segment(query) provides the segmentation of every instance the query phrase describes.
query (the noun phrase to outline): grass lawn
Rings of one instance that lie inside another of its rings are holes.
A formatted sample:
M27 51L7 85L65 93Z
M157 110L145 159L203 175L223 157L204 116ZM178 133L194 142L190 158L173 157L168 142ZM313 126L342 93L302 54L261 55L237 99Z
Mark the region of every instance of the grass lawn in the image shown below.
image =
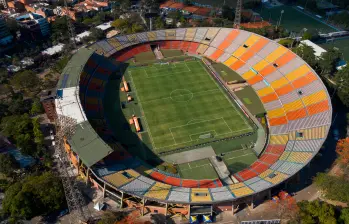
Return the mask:
M165 58L169 57L173 57L182 56L183 54L184 53L180 50L163 49L162 49L161 50L162 53Z
M236 150L226 154L225 155L223 158L223 160L231 173L235 173L250 166L251 164L257 160L257 157L254 152L250 149L243 149L239 150Z
M203 179L214 179L218 178L218 176L215 170L208 159L204 159L202 160L194 161L189 163L185 163L177 165L177 169L181 178L188 179L194 179L198 180Z
M148 134L152 147L152 151L159 154L171 151L176 149L195 145L246 133L252 131L252 127L247 119L237 107L229 98L224 91L208 73L201 61L185 61L168 64L154 64L150 66L138 67L129 67L125 73L126 78L129 82L131 86L131 90L130 94L135 98L141 111L140 114L135 113L140 119L143 128L142 132Z
M236 91L235 94L243 103L246 107L253 115L257 115L266 113L266 112L262 103L260 99L253 88L250 86L245 86L242 90Z
M213 68L219 73L223 80L227 82L232 81L244 81L244 79L237 73L228 67L221 63L216 63L212 64Z

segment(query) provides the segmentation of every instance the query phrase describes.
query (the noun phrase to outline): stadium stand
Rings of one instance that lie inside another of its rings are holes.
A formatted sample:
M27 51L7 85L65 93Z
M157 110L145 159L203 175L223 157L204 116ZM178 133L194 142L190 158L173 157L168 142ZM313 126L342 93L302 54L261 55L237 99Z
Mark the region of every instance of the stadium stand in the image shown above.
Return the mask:
M316 154L320 149L328 133L332 114L330 98L321 80L311 68L305 62L292 52L272 41L258 35L246 31L224 28L182 28L178 29L140 33L126 36L119 36L98 42L88 47L95 52L82 64L83 68L79 74L79 101L89 121L101 137L108 143L103 146L109 153L90 161L84 158L84 154L79 155L80 158L96 177L123 192L152 200L157 200L175 203L207 203L233 200L251 195L260 192L284 181L304 167ZM142 52L151 51L150 43L157 44L163 49L178 49L191 54L200 54L216 62L220 62L234 70L252 86L260 98L267 112L267 121L270 134L268 144L263 154L250 167L233 174L239 182L225 187L220 180L198 180L182 179L149 167L143 162L133 157L121 146L111 140L113 134L108 127L108 122L103 120L103 95L105 85L112 73L117 72L118 66L104 57L109 57L115 61L123 62ZM72 149L81 154L76 143ZM59 85L63 82L65 76L62 76ZM101 122L92 122L97 120Z

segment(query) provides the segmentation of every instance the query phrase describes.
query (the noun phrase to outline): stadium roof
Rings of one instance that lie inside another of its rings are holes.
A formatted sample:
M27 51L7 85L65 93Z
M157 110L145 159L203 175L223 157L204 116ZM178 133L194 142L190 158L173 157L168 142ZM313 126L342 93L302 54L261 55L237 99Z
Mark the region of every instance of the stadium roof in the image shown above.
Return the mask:
M61 75L57 85L57 89L69 88L70 87L75 87L79 85L79 81L81 73L81 71L88 59L94 51L84 48L82 48L77 51L73 56L64 69Z
M88 121L77 124L75 133L69 141L72 148L79 156L79 157L86 166L90 167L102 159L114 150L108 146L99 136Z
M301 43L311 47L314 49L314 55L318 57L319 57L323 54L322 53L328 52L327 51L318 45L309 40L302 40Z

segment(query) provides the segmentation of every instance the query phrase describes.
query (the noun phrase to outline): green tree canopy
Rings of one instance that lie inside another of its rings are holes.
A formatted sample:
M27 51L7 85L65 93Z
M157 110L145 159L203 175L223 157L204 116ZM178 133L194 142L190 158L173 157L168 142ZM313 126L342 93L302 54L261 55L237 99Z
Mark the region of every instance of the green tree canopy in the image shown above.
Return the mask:
M0 155L0 172L6 175L7 176L11 176L15 170L20 168L19 164L15 159L10 153L3 153L1 154Z
M38 126L39 125L37 120L32 120L27 113L22 115L15 115L4 117L1 122L0 127L4 135L14 140L15 144L19 147L22 153L30 155L37 157L40 152L42 148L42 134Z
M11 84L15 86L18 89L22 90L31 91L37 89L39 86L40 88L40 81L36 74L33 71L29 70L25 70L21 72L15 74L11 80Z
M335 80L337 87L337 92L339 97L343 104L349 107L349 66L347 66L339 70L335 75Z
M307 45L301 44L296 48L294 49L295 53L297 54L304 60L313 68L315 69L316 68L318 64L314 53L315 53L314 49Z
M298 203L298 204L300 211L300 219L302 224L337 224L336 217L334 206L318 200L315 201L303 201Z
M31 107L30 112L31 115L35 115L43 113L44 111L42 104L39 99L35 98L37 99L34 99L34 100Z
M14 219L29 219L35 216L40 215L44 215L49 213L63 208L66 206L65 197L61 181L54 175L50 172L46 172L39 176L30 176L26 178L22 181L16 183L9 187L5 193L5 197L3 201L3 209L5 213L10 216Z
M60 74L60 72L61 74L63 70L67 64L69 62L70 58L69 56L65 56L61 58L55 63L55 64L52 69L56 72Z
M324 74L333 75L336 70L336 66L339 61L340 61L341 57L341 52L338 52L340 51L333 49L331 49L326 52L322 53L320 58L319 61L319 66L321 70L321 75Z
M345 178L334 176L332 176L325 173L318 173L314 179L314 183L323 191L325 192L326 196L326 198L333 200L341 201L347 203L349 202L349 182L344 179Z

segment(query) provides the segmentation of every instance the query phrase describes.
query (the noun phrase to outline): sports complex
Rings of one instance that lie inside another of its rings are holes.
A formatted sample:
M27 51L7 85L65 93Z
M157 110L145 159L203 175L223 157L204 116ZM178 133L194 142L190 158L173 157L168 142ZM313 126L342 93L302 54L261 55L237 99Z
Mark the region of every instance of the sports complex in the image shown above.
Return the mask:
M64 69L57 86L56 110L58 115L71 118L75 121L73 134L66 139L65 148L73 164L88 181L118 203L120 207L133 206L142 210L170 214L180 213L191 216L203 214L212 215L212 209L221 208L232 210L241 204L253 205L255 200L268 196L273 188L288 180L306 166L318 152L327 136L331 122L332 114L331 101L325 86L311 67L293 52L271 40L250 32L235 29L215 28L188 28L161 30L114 37L100 41L77 51Z

